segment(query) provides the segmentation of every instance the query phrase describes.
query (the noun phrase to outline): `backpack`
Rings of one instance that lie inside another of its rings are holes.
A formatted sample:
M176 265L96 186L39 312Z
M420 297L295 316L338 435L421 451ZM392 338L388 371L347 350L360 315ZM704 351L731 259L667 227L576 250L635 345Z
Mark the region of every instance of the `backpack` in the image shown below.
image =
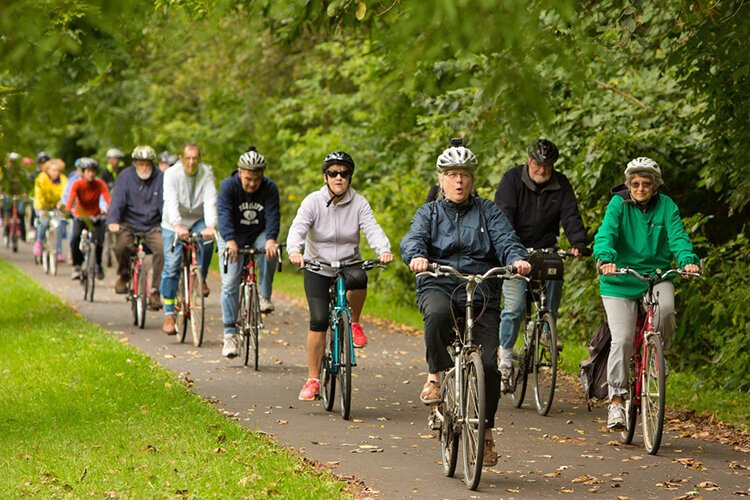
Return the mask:
M611 343L611 332L607 321L604 321L598 329L588 344L589 358L580 362L579 367L579 378L585 394L587 402L588 410L591 411L591 398L604 399L608 398L607 370L607 366Z

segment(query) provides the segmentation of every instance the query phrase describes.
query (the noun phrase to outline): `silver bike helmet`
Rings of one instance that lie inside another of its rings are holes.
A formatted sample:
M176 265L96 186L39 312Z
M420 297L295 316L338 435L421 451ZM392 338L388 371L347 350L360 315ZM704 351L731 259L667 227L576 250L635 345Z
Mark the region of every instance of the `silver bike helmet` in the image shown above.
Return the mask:
M111 148L107 150L106 155L107 158L112 158L112 157L121 159L125 156L123 152L117 148Z
M143 160L150 161L153 163L156 158L156 154L154 150L151 146L145 145L136 146L131 155L133 160Z
M637 157L629 162L625 170L626 182L629 182L632 177L636 175L641 175L653 178L657 188L663 184L662 176L662 172L657 162L650 158L646 157Z
M262 155L258 153L254 146L250 146L247 151L240 156L238 161L237 166L240 169L252 171L263 171L266 167L266 160Z
M448 170L460 168L466 169L474 172L478 166L477 158L471 150L463 146L463 142L455 139L451 141L452 146L444 150L442 154L438 158L436 162L436 166L438 173L442 173Z

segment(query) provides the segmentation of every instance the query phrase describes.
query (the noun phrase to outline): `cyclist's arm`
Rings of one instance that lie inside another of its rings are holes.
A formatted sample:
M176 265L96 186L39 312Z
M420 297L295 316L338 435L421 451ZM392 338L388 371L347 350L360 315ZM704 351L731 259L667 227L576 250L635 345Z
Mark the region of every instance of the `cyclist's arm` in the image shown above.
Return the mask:
M232 178L231 176L224 179L221 183L217 199L218 227L220 236L226 241L235 240L235 234L233 212L234 207L233 202L232 187Z
M81 183L74 181L67 199L65 208L66 212L70 213L72 209L74 201L78 198L78 189Z
M667 238L670 251L677 261L678 268L685 268L688 264L700 265L700 260L694 252L692 243L685 230L683 222L680 216L678 207L670 198L664 197L665 201L668 200L669 204L666 211Z
M519 269L526 269L524 263L528 257L528 253L525 247L521 243L504 211L497 207L498 206L486 200L478 199L479 203L483 203L488 234L493 246L496 258L501 265L505 265L518 263Z
M106 203L104 208L101 212L107 213L106 212L111 204L112 200L110 192L107 185L105 181L98 179L99 187L100 185L101 195ZM100 206L101 208L101 203Z
M213 171L209 165L204 178L203 201L204 220L208 229L214 232L218 224L217 199L217 192L215 184L215 179Z
M580 252L580 249L586 247L588 240L587 232L582 220L579 210L576 196L568 180L564 176L559 175L562 186L562 200L560 218L567 238L573 248Z
M378 223L372 211L371 207L365 198L359 195L361 203L358 213L359 221L359 226L363 232L370 246L379 256L386 255L385 258L391 253L390 241L380 225Z
M410 230L402 239L400 245L400 252L403 260L410 268L413 272L423 272L413 270L411 264L414 259L422 259L426 262L429 256L428 246L431 244L430 223L430 211L431 204L425 204L417 210L410 224ZM424 262L418 261L423 263L417 265L417 269L422 269Z
M264 208L265 226L267 238L270 240L276 240L278 237L280 229L280 201L278 189L275 183L269 179L266 179L268 183L265 198L263 202Z
M106 221L111 232L118 232L121 219L126 202L125 183L124 177L120 177L115 182L115 186L113 189L111 196L111 201ZM117 188L118 183L123 185L119 188Z
M302 248L304 244L306 236L310 228L316 219L316 211L313 197L316 193L305 198L301 204L289 229L286 245L291 260L293 254L301 254ZM299 265L299 261L294 263Z
M183 176L183 172L178 169L170 170L165 171L163 178L163 218L164 222L174 229L175 232L182 237L187 232L183 225L179 209L179 190L178 179Z
M515 168L506 172L503 176L496 191L494 201L495 205L501 209L506 216L512 227L515 227L515 218L517 207L518 196L517 191L514 187L511 178L514 173Z

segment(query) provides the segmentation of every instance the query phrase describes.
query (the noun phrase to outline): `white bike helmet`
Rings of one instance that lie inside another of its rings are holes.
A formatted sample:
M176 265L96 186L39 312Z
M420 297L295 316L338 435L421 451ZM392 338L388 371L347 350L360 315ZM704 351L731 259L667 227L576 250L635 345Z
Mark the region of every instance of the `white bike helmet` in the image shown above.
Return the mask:
M106 155L107 158L112 158L112 157L121 159L125 156L122 151L117 148L111 148L107 150Z
M145 145L139 145L141 146L136 146L131 155L133 160L143 160L150 161L153 163L156 158L156 154L154 150L151 146Z
M628 163L625 171L626 183L636 175L641 175L653 178L657 188L663 184L662 177L662 172L657 162L650 158L646 157L637 157Z
M258 153L254 146L250 146L248 151L241 155L238 161L237 167L240 169L252 171L263 171L266 167L266 161L264 157Z
M437 158L436 167L439 174L451 169L463 168L474 172L478 166L477 158L471 150L463 146L463 139L451 139L451 147L444 150L442 154Z

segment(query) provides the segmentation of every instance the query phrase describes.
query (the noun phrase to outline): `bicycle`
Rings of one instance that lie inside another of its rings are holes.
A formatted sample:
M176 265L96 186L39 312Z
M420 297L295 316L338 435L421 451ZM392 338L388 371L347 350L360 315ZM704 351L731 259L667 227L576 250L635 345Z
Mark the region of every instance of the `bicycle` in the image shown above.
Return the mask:
M346 279L344 271L350 268L359 268L368 271L380 266L380 259L358 260L346 263L338 262L328 263L305 259L305 268L312 270L327 270L335 273L335 278L329 289L330 302L329 309L329 327L326 333L325 350L321 363L319 378L321 386L321 395L325 410L330 412L333 408L335 396L337 379L340 386L340 393L341 415L344 420L349 420L351 412L352 369L357 366L355 357L352 330L351 310L346 295Z
M203 280L200 263L198 259L198 242L203 239L199 233L191 233L182 244L182 253L180 275L175 304L176 326L180 343L185 342L188 326L190 326L193 346L200 347L203 341L205 312L203 289ZM173 253L179 239L176 234L171 247ZM214 240L202 240L206 243Z
M629 394L625 404L626 423L625 428L620 434L620 441L625 444L630 444L634 436L638 410L640 409L643 430L644 446L650 455L656 455L660 446L663 431L666 400L666 381L667 369L661 333L655 329L654 314L658 304L658 294L654 294L654 286L672 275L701 277L701 273L691 273L676 269L670 269L664 272L658 269L653 273L641 274L630 268L620 268L608 276L630 274L649 285L647 291L641 300L641 306L636 324L633 354L630 361L629 379L628 383Z
M147 233L141 232L133 232L133 244L135 248L130 257L128 288L126 298L131 304L131 311L133 315L133 324L141 329L145 328L146 311L148 307L148 270L145 258L146 256L146 251L144 243Z
M96 238L96 232L94 226L97 222L105 219L102 217L90 217L82 219L86 226L82 231L79 246L84 258L81 268L79 278L83 287L84 293L84 301L88 300L93 303L97 270L96 265L96 247L99 243Z
M514 273L514 266L495 267L480 275L464 274L447 265L430 264L432 271L418 273L416 277L429 276L434 278L443 277L454 277L466 282L466 301L465 318L462 326L455 320L453 327L453 340L450 350L455 365L443 374L440 390L440 403L432 409L428 424L431 429L438 431L441 447L441 456L444 474L450 478L454 475L458 457L458 441L461 440L464 476L464 481L469 490L476 490L480 482L483 463L486 410L484 372L481 356L481 345L474 343L473 332L474 323L473 298L477 286L490 279L509 279Z
M53 211L48 212L49 222L45 230L40 256L35 258L35 263L41 263L45 274L57 275L58 265L57 234L61 220L61 215L60 210L56 209Z
M18 206L19 202L27 201L27 197L14 195L12 196L5 196L5 201L10 200L11 204L11 213L6 223L3 237L6 248L11 247L14 253L18 252L18 241L22 238L21 229L21 217L24 214L19 214Z
M113 267L114 259L115 238L115 234L107 229L106 229L104 241L103 257L104 265L109 268Z

